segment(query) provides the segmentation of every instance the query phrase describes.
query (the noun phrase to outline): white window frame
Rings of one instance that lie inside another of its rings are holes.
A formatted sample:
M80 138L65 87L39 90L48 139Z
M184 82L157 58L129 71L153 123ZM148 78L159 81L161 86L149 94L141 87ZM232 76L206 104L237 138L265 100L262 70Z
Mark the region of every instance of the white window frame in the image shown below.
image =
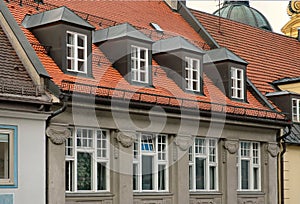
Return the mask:
M186 86L186 90L200 92L200 60L195 58L187 57L185 57L185 74ZM196 87L194 90L193 84L196 83ZM196 63L196 67L193 67L194 63L195 61ZM194 77L195 73L198 76ZM197 79L194 79L195 78Z
M6 174L6 178L0 178L0 187L3 186L8 186L15 185L15 163L14 159L15 159L14 151L15 153L14 144L15 144L14 131L13 129L0 129L0 134L3 134L8 136L8 149L6 153L5 151L5 158L7 158L7 161L3 161L4 166L8 166L8 170L5 172L3 173Z
M64 189L69 193L78 192L109 192L110 188L110 159L109 161L110 155L110 138L109 131L104 129L86 128L81 127L77 128L71 129L72 133L72 137L68 138L65 144L65 153L66 167L65 171L69 170L69 175L72 175L67 179L66 177L66 188L69 186L69 189ZM91 153L91 163L92 161L91 167L92 171L91 180L91 190L78 190L77 183L77 153ZM106 171L105 179L106 189L102 190L97 190L97 163L105 163ZM80 137L80 141L84 140L90 145L84 146L78 146L77 141L79 137L77 137L77 131L81 130L92 131L92 137L85 137L87 138ZM97 132L105 132L106 136L106 139L103 139L103 134L100 138L97 138ZM102 141L98 144L104 144L101 142L105 141L105 146L97 147L98 141ZM100 156L97 155L100 150ZM105 155L103 155L103 151L105 151ZM69 168L67 168L67 165L70 165ZM67 180L70 182L67 184Z
M164 134L139 133L137 135L137 139L134 144L133 149L133 170L135 165L136 165L138 173L136 176L138 185L137 184L137 189L133 189L134 192L168 192L169 188L169 173L168 164L169 160L168 155L168 136ZM154 186L152 190L143 190L142 187L142 156L153 156L153 166ZM165 189L163 190L159 190L159 184L158 178L159 180L159 175L158 169L160 165L164 165L165 167L164 171L165 173ZM154 138L152 142L154 148L151 151L151 148L143 150L142 149L142 145L146 143L142 143L142 137L144 136L148 136ZM159 136L165 137L165 143L159 143L158 140ZM159 150L159 146L160 144L164 144L164 148L160 151Z
M67 48L66 52L67 62L66 61L67 67L67 71L69 71L81 73L87 73L87 35L70 31L67 31L66 40ZM84 41L84 46L82 47L78 45L78 39L79 37L83 37ZM78 56L78 50L83 50L84 52L84 59L79 59ZM72 35L74 40L73 44L69 44L68 41L68 34ZM71 60L73 63L73 65L71 69L68 68L68 60ZM68 56L68 50L70 47L73 52L73 56ZM83 71L80 71L79 68L79 62L83 62Z
M149 83L149 70L148 49L146 48L132 45L131 48L131 78L133 82L144 83ZM141 51L145 51L145 59L142 59L141 56ZM142 79L141 75L144 74L145 76L145 80L142 80ZM143 63L146 65L144 67L140 65ZM136 52L134 51L135 49L136 51Z
M218 191L219 187L218 183L218 140L213 138L206 138L196 137L195 136L193 145L189 148L189 179L192 183L189 182L189 190L192 191ZM196 186L196 158L201 158L205 159L205 163L204 178L206 179L204 183L204 188L202 189L197 189ZM211 190L211 185L210 181L211 175L210 167L214 167L215 171L215 183L213 184L215 188ZM200 146L198 142L202 141ZM214 143L214 145L211 144ZM191 168L192 171L190 171Z
M292 101L292 120L295 122L300 122L300 99L293 98Z
M241 191L260 191L261 189L261 147L259 142L242 141L241 140L239 144L238 159L238 165L237 163L238 169L238 190ZM247 189L243 189L242 186L242 166L241 164L243 160L249 162L249 173L248 178L249 186ZM257 188L254 187L255 180L254 175L254 169L258 169L258 173L257 178L258 179ZM242 144L248 144L250 148L243 148L246 147ZM253 147L257 146L257 148ZM250 151L248 152L245 151Z
M244 70L239 68L231 67L231 91L232 95L231 96L232 98L237 99L243 100L244 98ZM240 79L238 76L238 72L240 72ZM239 83L240 81L240 85L239 87Z

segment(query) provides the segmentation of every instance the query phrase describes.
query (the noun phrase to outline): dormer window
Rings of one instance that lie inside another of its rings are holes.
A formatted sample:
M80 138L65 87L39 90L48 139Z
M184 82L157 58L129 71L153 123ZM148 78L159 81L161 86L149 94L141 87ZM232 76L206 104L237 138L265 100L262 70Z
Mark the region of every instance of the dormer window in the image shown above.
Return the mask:
M242 69L232 67L231 70L231 93L232 93L231 97L235 99L238 99L243 100L244 98L244 70Z
M73 32L67 31L67 70L70 71L85 73L87 72L87 36L85 35Z
M131 46L131 67L132 81L140 83L148 83L149 79L148 81L148 49L146 48L139 47L135 46Z
M294 118L292 118L294 122L300 122L300 99L292 99L292 117Z
M199 92L200 90L200 60L198 59L187 57L185 59L185 72L186 88L187 90Z

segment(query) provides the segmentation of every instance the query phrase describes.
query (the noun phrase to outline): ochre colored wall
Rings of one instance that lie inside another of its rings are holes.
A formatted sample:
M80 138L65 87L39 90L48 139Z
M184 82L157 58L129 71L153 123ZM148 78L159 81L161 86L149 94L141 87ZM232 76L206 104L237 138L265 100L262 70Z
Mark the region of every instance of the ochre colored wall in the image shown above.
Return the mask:
M285 204L295 204L300 203L300 195L299 191L300 177L299 175L300 171L300 147L296 146L288 145L287 148L287 152L285 153L284 160L284 181L285 181L284 185L285 193Z
M281 85L278 87L282 90L287 90L292 92L299 93L300 95L300 83L298 82L299 83L295 83L289 84ZM300 25L299 26L300 28Z

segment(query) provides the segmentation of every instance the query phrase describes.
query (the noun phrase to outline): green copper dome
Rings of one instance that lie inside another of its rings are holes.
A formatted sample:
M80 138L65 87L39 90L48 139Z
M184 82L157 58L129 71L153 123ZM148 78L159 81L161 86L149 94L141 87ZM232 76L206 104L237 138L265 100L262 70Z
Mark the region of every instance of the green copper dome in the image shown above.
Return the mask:
M249 1L227 1L225 0L222 8L219 9L212 14L219 16L246 24L256 27L271 31L272 31L271 25L269 23L265 16L257 10L249 6Z

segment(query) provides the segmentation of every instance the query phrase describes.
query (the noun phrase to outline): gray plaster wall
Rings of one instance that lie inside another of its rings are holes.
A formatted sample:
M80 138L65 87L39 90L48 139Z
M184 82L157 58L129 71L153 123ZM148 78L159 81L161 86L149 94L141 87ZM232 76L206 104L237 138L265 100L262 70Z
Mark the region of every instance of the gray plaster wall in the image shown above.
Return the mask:
M130 175L126 175L115 170L120 169L132 172L132 157L121 154L125 152L129 155L132 151L132 146L125 148L111 134L110 165L112 170L110 174L110 191L105 193L69 193L61 196L60 200L65 199L65 203L70 204L132 204L179 204L186 203L197 204L212 203L216 204L255 203L277 203L277 157L271 155L268 149L268 144L275 144L277 134L279 133L280 127L276 126L228 120L225 122L216 118L209 118L192 116L192 117L185 116L179 117L173 114L162 114L151 112L150 117L147 111L137 110L131 110L130 114L120 108L115 108L116 113L112 114L111 110L99 106L92 109L80 107L75 101L72 107L68 107L67 111L52 120L53 123L62 124L66 127L99 127L108 129L112 132L118 129L126 127L131 130L136 131L156 132L168 134L169 144L169 191L160 193L154 192L132 192L132 179ZM219 138L218 149L218 180L219 190L214 192L190 192L188 188L188 158L187 149L182 151L182 148L176 144L176 139L180 134L189 135L189 132L194 136ZM261 154L262 190L258 192L237 192L237 179L236 156L237 148L234 153L230 152L225 144L229 142L238 144L240 140L257 141L261 143ZM54 154L60 158L64 158L63 152L65 146L61 145L60 150L55 153L49 151L49 155ZM60 185L56 185L57 191L64 192L64 186ZM64 180L64 174L57 175L56 180ZM59 151L61 155L57 155Z

